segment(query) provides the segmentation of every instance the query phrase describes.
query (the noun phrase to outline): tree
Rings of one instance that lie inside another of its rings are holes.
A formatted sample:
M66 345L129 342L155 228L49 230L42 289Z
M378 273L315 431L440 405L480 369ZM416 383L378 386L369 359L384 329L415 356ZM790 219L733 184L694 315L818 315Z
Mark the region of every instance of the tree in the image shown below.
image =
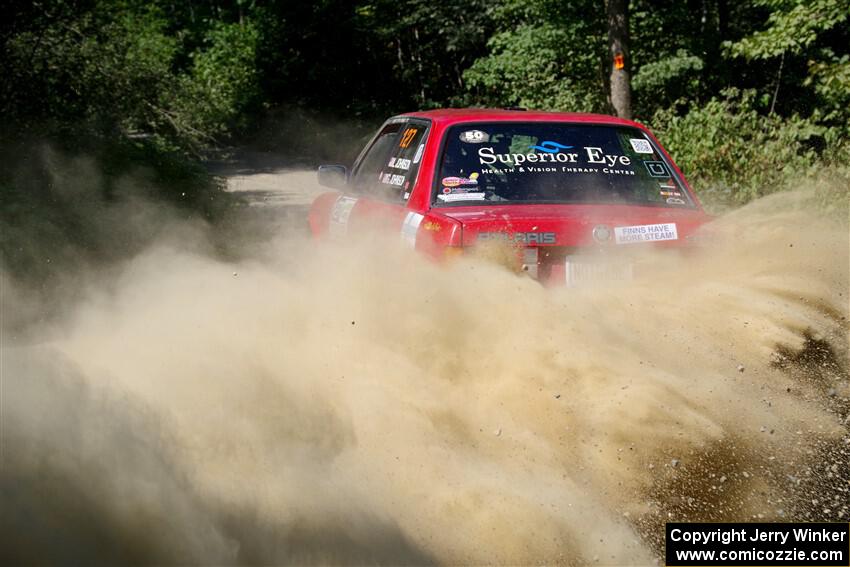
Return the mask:
M571 2L548 0L505 0L492 3L491 13L496 29L487 43L488 54L477 59L463 74L474 103L490 106L520 106L537 109L583 112L604 112L607 106L603 74L599 61L604 57L605 41L604 6L595 0L578 0Z
M763 67L778 69L771 99L770 113L776 108L781 85L787 80L782 72L796 61L798 67L806 70L793 75L790 82L813 88L819 98L813 106L810 94L804 92L800 106L812 107L812 114L823 120L847 129L850 103L850 54L847 49L848 37L846 22L850 13L850 0L754 0L755 5L770 9L766 28L755 31L735 42L727 41L725 47L732 56L760 62Z
M628 0L607 0L606 5L610 59L609 93L611 105L620 118L632 119L629 50Z

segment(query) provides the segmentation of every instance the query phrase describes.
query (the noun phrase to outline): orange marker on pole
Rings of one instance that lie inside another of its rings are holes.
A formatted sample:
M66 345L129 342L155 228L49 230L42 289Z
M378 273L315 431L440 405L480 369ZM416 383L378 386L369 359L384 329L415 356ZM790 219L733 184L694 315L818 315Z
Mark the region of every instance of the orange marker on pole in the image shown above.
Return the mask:
M624 69L624 55L621 53L616 53L614 57L614 65L615 69L620 70Z

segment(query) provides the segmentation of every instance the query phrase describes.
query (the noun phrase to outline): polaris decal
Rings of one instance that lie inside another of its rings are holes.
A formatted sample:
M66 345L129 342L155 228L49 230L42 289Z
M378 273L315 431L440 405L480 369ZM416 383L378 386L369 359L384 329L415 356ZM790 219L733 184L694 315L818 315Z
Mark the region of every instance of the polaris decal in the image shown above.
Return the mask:
M552 232L516 232L512 233L500 232L479 232L477 238L481 241L502 241L512 243L539 244L556 244L556 233Z

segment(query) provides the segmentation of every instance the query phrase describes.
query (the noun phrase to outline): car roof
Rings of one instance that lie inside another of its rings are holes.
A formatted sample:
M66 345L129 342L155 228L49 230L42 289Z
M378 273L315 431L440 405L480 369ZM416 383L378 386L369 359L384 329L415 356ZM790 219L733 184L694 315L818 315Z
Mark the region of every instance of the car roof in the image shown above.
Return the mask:
M464 108L445 108L401 114L394 118L411 117L424 118L440 124L447 125L466 122L503 121L543 122L547 121L607 124L643 127L639 123L607 115L587 113L552 112L503 109Z

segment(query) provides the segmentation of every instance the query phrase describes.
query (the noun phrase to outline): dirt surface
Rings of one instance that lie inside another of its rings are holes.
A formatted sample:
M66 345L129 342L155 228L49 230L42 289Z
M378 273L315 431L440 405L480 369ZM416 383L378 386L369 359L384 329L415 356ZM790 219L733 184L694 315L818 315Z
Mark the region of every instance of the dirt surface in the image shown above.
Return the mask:
M665 521L846 521L850 514L850 377L848 373L848 234L846 223L826 222L811 193L775 194L712 222L712 244L687 256L644 252L642 276L630 282L584 289L549 289L473 254L440 267L401 247L396 239L350 237L340 245L303 238L308 202L319 190L310 170L294 168L272 156L245 154L210 166L243 201L227 227L188 219L155 203L134 202L114 216L114 235L133 222L146 226L159 219L156 239L109 270L91 269L61 287L78 290L49 321L33 289L6 285L10 320L30 321L26 338L0 352L3 380L0 437L0 564L503 564L660 565ZM104 219L97 208L81 220Z
M298 164L278 154L245 150L234 150L206 163L207 168L212 174L222 177L226 183L226 190L240 197L244 206L235 216L230 230L242 243L254 240L262 241L281 236L290 237L304 236L308 234L307 217L310 205L316 196L327 190L317 184L315 168Z
M244 151L236 151L225 157L208 163L208 169L216 175L224 177L227 182L227 190L243 196L252 206L276 206L295 207L309 205L322 190L317 184L315 172L308 168L295 166L284 157L271 153Z

